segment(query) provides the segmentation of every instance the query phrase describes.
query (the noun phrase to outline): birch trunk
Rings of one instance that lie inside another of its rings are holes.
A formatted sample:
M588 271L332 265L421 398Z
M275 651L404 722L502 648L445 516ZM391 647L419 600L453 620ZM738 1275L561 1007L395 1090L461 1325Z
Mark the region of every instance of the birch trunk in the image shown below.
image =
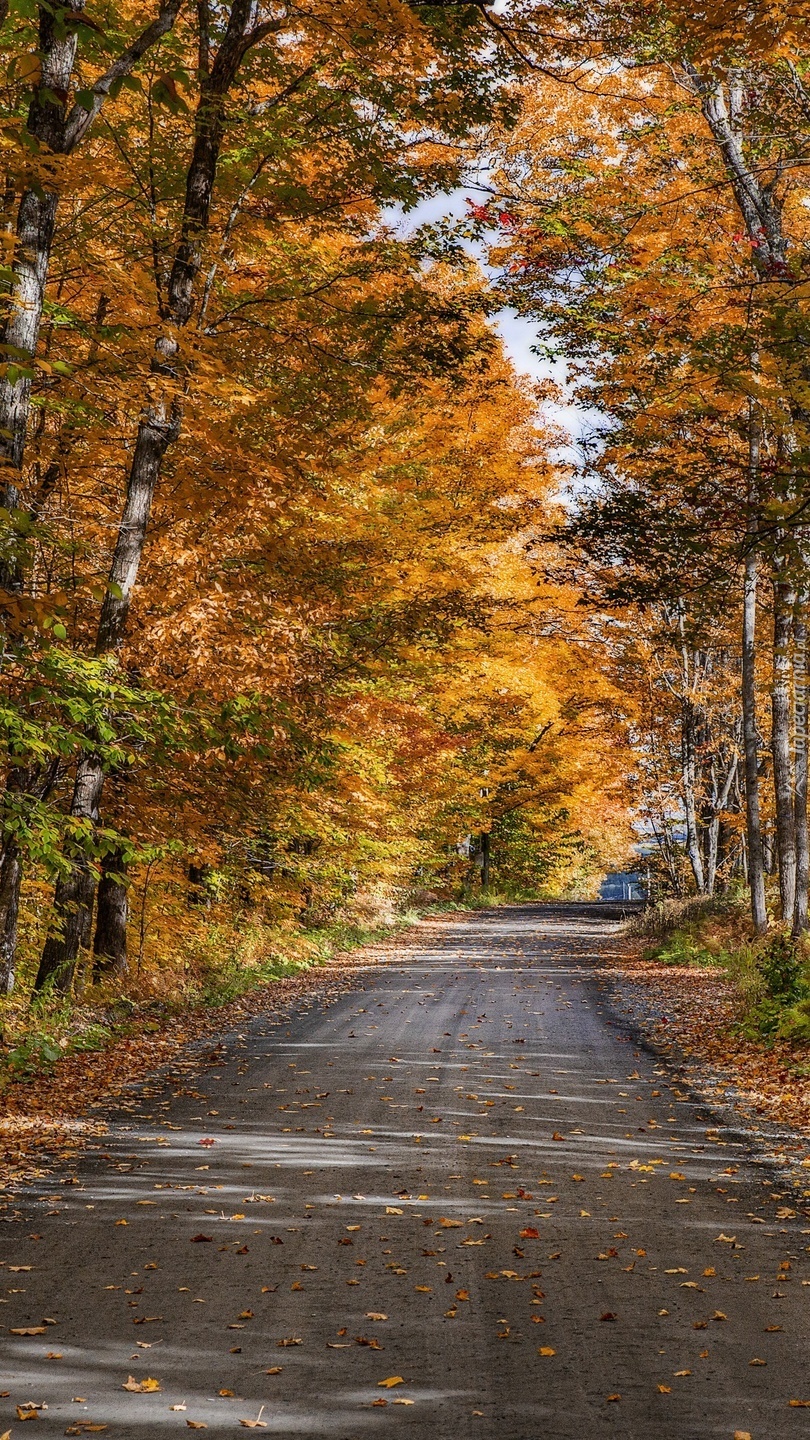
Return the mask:
M748 456L748 544L745 556L742 625L742 711L746 818L747 866L752 919L756 934L764 934L768 927L765 887L765 855L762 830L758 757L759 739L756 708L756 635L758 573L756 504L759 478L761 441L760 416L753 401L749 406Z
M807 618L808 590L803 586L797 598L793 638L794 645L793 668L794 715L794 813L796 848L796 871L795 894L792 922L792 934L797 937L808 928L808 880L810 876L810 856L808 852L808 761L807 747L808 729L807 704Z
M758 559L755 549L746 553L743 604L742 645L742 704L748 878L753 925L757 934L765 933L768 925L765 890L765 859L762 833L758 757L758 731L756 711L756 614L758 571Z
M0 587L18 593L24 584L14 531L14 514L20 503L32 385L31 370L39 338L59 202L59 171L55 157L70 155L83 140L115 83L131 73L138 61L172 29L182 0L164 0L154 21L112 62L86 93L83 103L68 104L80 34L74 20L85 10L85 0L69 0L63 7L39 6L39 38L40 80L28 111L27 130L44 157L54 156L51 183L41 181L23 191L17 211L11 283L5 300L6 316L2 331L3 353L20 361L21 374L0 378L0 504L8 513L9 534L0 559ZM4 854L0 876L0 989L13 987L22 863L20 849L15 845ZM87 910L78 916L79 940L87 932Z
M254 0L234 0L225 33L209 72L203 73L195 121L195 141L187 173L183 215L165 302L165 331L158 341L151 371L155 379L149 404L140 420L126 494L96 640L96 655L118 649L123 641L131 600L143 553L154 494L168 449L180 435L181 417L178 333L188 324L193 312L195 288L203 263L225 120L225 102L247 51L267 35L284 28L285 20L254 23ZM77 857L70 872L58 881L54 899L55 929L46 941L35 988L51 985L64 992L70 987L83 929L93 900L93 886L84 875L92 870L87 857ZM79 762L70 814L97 825L104 784L104 769L99 755L88 755Z
M14 260L2 340L12 358L18 358L23 371L16 379L2 378L0 385L0 505L13 512L18 506L31 398L30 363L36 354L59 202L59 168L54 162L51 178L23 191L17 211ZM39 45L41 77L28 110L26 129L44 156L67 156L79 145L105 102L114 83L129 74L141 58L173 27L181 0L163 4L155 21L121 54L91 88L87 102L67 108L77 54L79 31L75 21L85 10L85 0L69 0L63 7L39 6ZM12 553L4 558L0 584L19 589L21 568Z
M794 801L794 780L791 750L791 658L790 652L795 595L791 582L774 577L774 614L772 712L772 744L779 880L782 920L792 922L796 895L796 843Z

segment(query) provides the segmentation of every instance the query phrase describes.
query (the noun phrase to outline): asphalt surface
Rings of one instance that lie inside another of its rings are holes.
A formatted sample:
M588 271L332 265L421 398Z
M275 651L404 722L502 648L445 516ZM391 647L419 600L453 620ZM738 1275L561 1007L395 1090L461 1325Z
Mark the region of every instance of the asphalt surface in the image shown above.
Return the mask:
M598 1440L601 1436L689 1440L749 1433L753 1440L788 1440L810 1433L810 1401L808 1228L764 1156L680 1088L677 1077L626 1032L595 969L615 946L616 925L599 906L515 907L423 926L419 940L392 950L343 998L278 1022L261 1021L189 1056L186 1067L147 1083L111 1113L102 1152L88 1155L74 1175L55 1176L18 1200L18 1218L2 1228L4 1280L1 1428L18 1437L102 1433L119 1440L208 1430L213 1440L246 1428L321 1440L411 1436L440 1440ZM126 1390L129 1377L160 1389Z

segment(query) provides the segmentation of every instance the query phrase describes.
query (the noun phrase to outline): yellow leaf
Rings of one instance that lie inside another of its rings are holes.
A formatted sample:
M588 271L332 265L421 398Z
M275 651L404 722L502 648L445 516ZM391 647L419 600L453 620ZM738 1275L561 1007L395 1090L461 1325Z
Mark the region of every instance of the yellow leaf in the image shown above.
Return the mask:
M549 1346L543 1346L538 1348L538 1354L542 1356L549 1357L554 1356L556 1353L555 1349Z
M377 1382L379 1387L392 1388L400 1384L405 1383L403 1377L399 1376L392 1376Z
M660 1393L665 1394L671 1393L671 1387L663 1384L658 1384L657 1388Z
M133 1393L143 1393L160 1391L160 1385L159 1381L151 1377L147 1377L142 1381L137 1381L131 1374L121 1388Z

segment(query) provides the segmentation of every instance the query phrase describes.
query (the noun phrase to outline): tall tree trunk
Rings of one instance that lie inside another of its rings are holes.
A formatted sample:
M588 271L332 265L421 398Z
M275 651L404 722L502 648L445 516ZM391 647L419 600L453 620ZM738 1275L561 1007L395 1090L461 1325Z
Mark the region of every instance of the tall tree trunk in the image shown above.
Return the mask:
M756 526L753 510L760 456L759 421L752 404L749 416L749 503L752 513L748 528L749 542L745 557L742 628L742 706L748 878L752 918L756 934L764 934L768 929L765 888L765 866L762 832L758 760L759 739L756 709L756 640L758 556L755 544Z
M102 608L96 642L96 655L118 649L123 641L133 592L141 562L153 500L166 452L180 434L181 418L178 333L188 324L193 312L195 285L203 263L224 126L226 100L246 53L265 36L284 27L285 19L256 22L253 0L234 0L223 37L211 68L203 73L195 121L195 141L187 173L183 215L165 302L166 331L157 341L151 369L156 381L140 421L105 599ZM85 857L77 857L69 874L58 881L54 901L56 929L46 941L35 986L36 990L49 983L66 990L70 985L86 914L74 922L74 913L92 904L93 892L84 874L90 868ZM105 776L100 757L91 755L79 760L70 814L97 825Z
M9 839L5 845L0 863L0 995L8 995L13 991L15 982L15 963L22 868L19 846L15 840Z
M796 883L792 925L792 934L797 937L808 928L808 881L810 877L810 855L808 851L808 755L807 751L808 729L807 698L807 621L808 589L803 585L797 597L793 639L794 738L795 768L794 791L794 809L796 848Z
M98 888L96 925L94 940L94 978L104 979L125 973L127 966L128 891L125 882L127 864L124 852L120 848L104 858Z
M794 802L794 780L791 750L791 642L795 594L791 583L777 572L773 581L774 600L773 674L772 691L772 743L779 879L782 918L784 922L792 922L796 893L796 844Z
M31 397L31 368L39 338L59 201L59 172L55 167L50 184L40 181L23 191L18 208L11 284L4 300L6 316L2 331L3 355L20 361L22 374L0 378L0 505L11 514L10 533L0 558L0 589L19 591L23 585L22 567L14 532L14 513L19 507ZM182 0L162 0L157 17L116 58L68 110L68 100L74 75L79 31L76 22L85 10L85 0L68 0L63 6L40 5L38 54L42 73L29 107L26 130L43 156L68 156L80 144L117 83L132 72L139 60L173 28ZM0 984L13 985L22 858L18 849L0 879ZM76 930L79 944L89 925L85 901L85 911L70 918L69 931ZM77 876L77 891L86 896L88 879Z
M89 846L73 858L69 870L57 880L54 899L55 925L47 936L34 986L37 993L47 987L61 994L68 993L72 985L75 964L84 940L88 933L96 882L96 872L92 863ZM104 775L101 756L93 752L82 755L77 767L71 809L71 815L85 823L91 832L98 823L99 807Z
M682 779L686 834L686 848L693 874L696 889L699 894L705 894L705 879L697 814L696 716L694 704L689 697L684 697L682 703L681 741Z

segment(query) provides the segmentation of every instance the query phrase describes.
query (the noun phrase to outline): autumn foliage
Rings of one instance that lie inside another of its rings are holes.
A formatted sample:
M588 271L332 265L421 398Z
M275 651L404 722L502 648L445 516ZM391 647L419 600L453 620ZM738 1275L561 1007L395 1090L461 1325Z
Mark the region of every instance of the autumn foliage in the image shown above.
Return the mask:
M514 123L520 62L475 6L427 8L400 3L187 9L168 0L145 16L135 7L9 7L4 26L5 346L0 395L4 489L2 568L4 796L0 910L4 988L58 995L109 982L161 994L205 990L218 963L244 968L338 918L388 915L415 893L438 899L478 882L482 852L490 849L496 881L550 892L592 886L601 865L622 859L627 845L624 716L603 645L583 636L576 588L543 578L539 557L554 550L560 476L535 393L509 366L490 319L495 301L475 259L396 219L422 198L454 186L485 130Z

